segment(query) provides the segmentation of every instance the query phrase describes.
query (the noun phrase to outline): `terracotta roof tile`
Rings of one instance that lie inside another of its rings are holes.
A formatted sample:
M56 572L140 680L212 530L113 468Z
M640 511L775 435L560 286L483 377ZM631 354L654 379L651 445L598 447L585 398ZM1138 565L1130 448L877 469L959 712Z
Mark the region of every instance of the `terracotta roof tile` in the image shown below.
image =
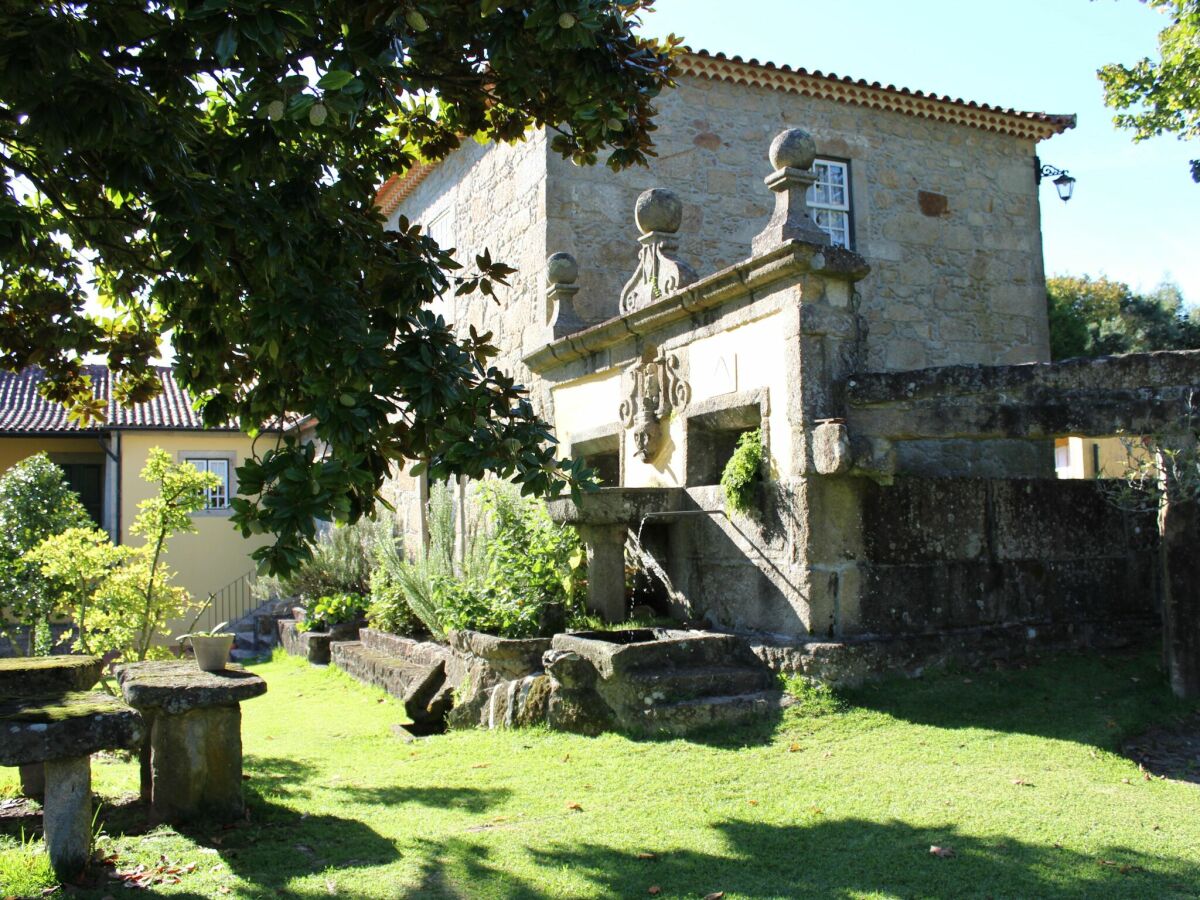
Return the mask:
M202 430L237 431L237 427L206 429L189 396L177 382L171 369L157 366L156 371L162 383L162 390L153 400L127 408L121 407L112 398L113 377L104 365L90 365L84 367L92 382L95 395L105 400L109 406L104 424L93 423L84 428L69 420L65 407L40 397L36 389L46 376L39 367L30 367L18 373L0 372L0 434L84 434L113 429L148 430Z

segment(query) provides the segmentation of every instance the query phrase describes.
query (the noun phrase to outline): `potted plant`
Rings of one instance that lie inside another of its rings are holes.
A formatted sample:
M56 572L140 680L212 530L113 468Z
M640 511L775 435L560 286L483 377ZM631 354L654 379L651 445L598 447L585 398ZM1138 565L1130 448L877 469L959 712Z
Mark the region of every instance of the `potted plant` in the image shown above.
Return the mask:
M228 626L229 622L222 622L210 630L193 632L181 636L180 640L190 640L198 667L204 672L219 672L225 669L235 637L234 633L223 630Z

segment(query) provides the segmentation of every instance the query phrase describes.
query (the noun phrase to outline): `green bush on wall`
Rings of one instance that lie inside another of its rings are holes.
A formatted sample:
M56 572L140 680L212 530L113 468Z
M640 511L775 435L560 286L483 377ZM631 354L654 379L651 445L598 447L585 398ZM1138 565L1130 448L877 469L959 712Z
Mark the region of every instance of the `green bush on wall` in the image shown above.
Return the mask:
M746 513L753 507L755 486L760 479L763 456L762 433L760 428L743 433L739 438L735 450L724 468L720 482L723 489L728 507L735 512Z

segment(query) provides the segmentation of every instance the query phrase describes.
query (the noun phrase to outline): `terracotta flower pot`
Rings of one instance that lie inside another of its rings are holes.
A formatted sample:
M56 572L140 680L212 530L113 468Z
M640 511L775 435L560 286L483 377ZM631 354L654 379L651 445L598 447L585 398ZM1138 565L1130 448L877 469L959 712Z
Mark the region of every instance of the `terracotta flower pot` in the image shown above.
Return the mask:
M225 669L234 640L234 634L220 634L209 636L198 636L194 635L189 638L191 642L198 667L203 671L212 672L219 672Z

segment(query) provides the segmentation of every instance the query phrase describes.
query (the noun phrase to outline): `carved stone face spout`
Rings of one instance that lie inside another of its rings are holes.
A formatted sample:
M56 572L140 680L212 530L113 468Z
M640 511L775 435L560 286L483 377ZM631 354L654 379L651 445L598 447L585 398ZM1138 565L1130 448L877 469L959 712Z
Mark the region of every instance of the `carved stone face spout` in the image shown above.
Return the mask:
M648 414L639 415L639 417L632 430L632 437L634 445L634 456L643 462L649 462L656 456L661 444L662 434L660 422L654 417Z
M619 410L621 421L631 433L634 457L644 462L650 462L658 453L661 448L663 436L662 422L674 410L680 410L687 405L690 395L690 386L681 378L679 358L673 354L651 355L651 361L636 364L628 369L629 391Z

